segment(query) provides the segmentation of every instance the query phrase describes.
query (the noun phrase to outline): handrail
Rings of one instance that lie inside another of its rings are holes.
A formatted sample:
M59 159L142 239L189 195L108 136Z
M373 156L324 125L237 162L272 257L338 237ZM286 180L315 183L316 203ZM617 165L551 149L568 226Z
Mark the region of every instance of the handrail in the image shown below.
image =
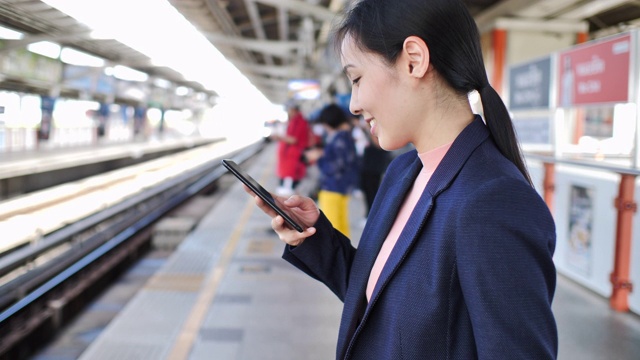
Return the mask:
M640 169L638 169L610 164L606 164L602 162L583 159L574 159L563 157L560 158L549 155L534 153L529 153L525 152L524 154L525 158L537 160L542 162L549 163L572 165L583 167L587 167L602 170L628 175L640 176Z
M624 312L629 310L628 297L633 288L633 283L630 277L631 248L633 229L633 217L638 207L635 197L636 178L640 173L640 169L580 159L557 158L549 155L530 153L525 153L525 158L534 159L544 163L543 197L549 208L552 212L555 189L555 164L565 164L585 167L617 173L620 177L618 194L612 203L617 212L614 265L609 277L612 287L612 293L610 297L610 305L614 310Z

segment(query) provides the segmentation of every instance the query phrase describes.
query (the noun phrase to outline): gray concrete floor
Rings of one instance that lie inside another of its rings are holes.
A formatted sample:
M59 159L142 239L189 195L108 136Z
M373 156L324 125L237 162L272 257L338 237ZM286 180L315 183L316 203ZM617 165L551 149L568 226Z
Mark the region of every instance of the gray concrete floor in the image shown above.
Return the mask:
M640 360L640 317L632 313L622 313L614 311L609 305L609 300L562 276L558 276L558 281L553 306L559 333L559 359L574 360Z

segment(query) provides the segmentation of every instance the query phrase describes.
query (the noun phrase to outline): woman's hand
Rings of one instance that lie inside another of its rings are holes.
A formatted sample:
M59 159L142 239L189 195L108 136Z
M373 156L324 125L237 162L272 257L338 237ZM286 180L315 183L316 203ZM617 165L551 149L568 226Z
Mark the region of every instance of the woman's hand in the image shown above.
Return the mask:
M315 148L307 150L304 153L306 158L310 163L314 163L318 161L318 159L322 157L324 153L324 150L320 148Z
M271 194L277 205L285 211L306 230L299 232L287 225L283 217L279 215L266 203L246 186L244 186L244 190L249 194L254 197L256 204L261 210L272 218L271 226L278 235L281 240L290 245L295 246L299 245L308 237L315 234L316 230L312 225L316 223L319 217L320 212L314 201L310 198L298 195L294 195L288 198Z

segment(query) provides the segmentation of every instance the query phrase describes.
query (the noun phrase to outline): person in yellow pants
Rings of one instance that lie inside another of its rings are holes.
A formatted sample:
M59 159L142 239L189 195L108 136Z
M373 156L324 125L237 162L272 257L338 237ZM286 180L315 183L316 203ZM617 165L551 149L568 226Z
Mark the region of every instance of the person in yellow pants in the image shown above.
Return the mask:
M331 222L335 229L336 229L346 236L350 236L350 224L349 220L348 207L350 196L348 195L330 191L320 190L318 194L318 205L325 215Z
M317 161L317 165L320 171L320 190L318 194L318 206L336 229L345 235L350 236L348 208L350 195L356 185L358 172L358 165L355 145L347 112L334 103L323 108L318 116L318 121L325 127L326 135L323 149L314 149L307 151L305 155L309 161Z

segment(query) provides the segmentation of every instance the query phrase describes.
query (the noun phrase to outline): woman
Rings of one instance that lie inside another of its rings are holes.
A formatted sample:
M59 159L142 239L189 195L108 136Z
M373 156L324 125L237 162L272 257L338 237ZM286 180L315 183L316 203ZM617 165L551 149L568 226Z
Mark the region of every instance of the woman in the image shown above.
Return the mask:
M460 0L361 0L349 11L336 33L342 64L353 85L350 110L366 119L383 149L396 150L411 142L416 148L393 159L380 187L357 249L332 226L311 200L300 196L278 199L308 227L303 233L288 229L281 218L256 199L258 206L272 217L272 227L286 244L283 258L326 285L344 302L337 349L337 359L554 359L557 355L557 331L551 308L556 276L552 257L555 246L555 226L550 212L530 182L505 105L487 81L476 24ZM466 96L475 89L481 96L485 119L473 114Z
M309 144L309 137L310 131L309 126L298 105L294 103L288 103L287 107L289 119L287 125L286 132L283 136L273 135L271 139L279 141L278 152L278 161L277 172L279 179L279 186L277 190L277 195L288 196L294 194L296 189L306 174L306 165L302 158L305 150Z
M326 132L326 138L324 147L309 150L305 153L307 158L313 162L317 161L317 165L320 171L320 190L318 194L318 205L335 229L348 237L350 233L350 228L348 208L351 193L356 186L358 166L355 141L352 135L352 127L344 110L335 104L330 104L323 108L318 117L318 122L322 124Z

